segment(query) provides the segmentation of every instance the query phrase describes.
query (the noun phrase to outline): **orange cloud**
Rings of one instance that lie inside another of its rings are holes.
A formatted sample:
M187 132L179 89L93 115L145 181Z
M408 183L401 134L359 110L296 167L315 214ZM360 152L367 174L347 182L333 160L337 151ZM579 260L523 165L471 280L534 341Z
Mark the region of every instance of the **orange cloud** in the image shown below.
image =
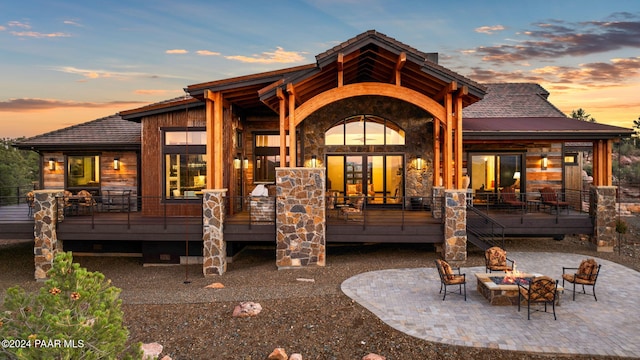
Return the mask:
M70 108L98 108L129 107L138 105L142 103L137 101L116 101L103 103L93 102L83 102L64 100L49 99L29 98L20 98L16 99L10 99L6 101L0 101L0 112L30 112L57 109Z
M496 33L494 32L505 30L505 27L501 25L495 25L493 26L484 26L476 28L474 31L478 33L491 34Z
M260 54L255 54L251 56L235 55L237 56L226 56L225 58L242 62L247 63L260 63L264 64L281 63L291 63L303 61L305 58L301 55L302 53L291 51L286 51L281 47L277 47L276 51L272 52L264 52Z
M164 53L168 54L187 54L188 52L187 50L183 49L172 49L164 51L166 52Z
M199 55L206 56L218 56L222 54L219 52L215 52L207 50L199 50L195 52Z

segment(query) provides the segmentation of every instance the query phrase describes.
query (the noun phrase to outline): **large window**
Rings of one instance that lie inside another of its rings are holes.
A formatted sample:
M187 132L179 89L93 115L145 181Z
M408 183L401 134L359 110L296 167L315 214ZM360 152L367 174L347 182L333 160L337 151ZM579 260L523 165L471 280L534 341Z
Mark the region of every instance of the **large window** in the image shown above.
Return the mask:
M206 185L207 168L205 155L206 153L206 131L200 128L194 129L164 130L164 137L163 155L164 165L164 175L165 199L197 199Z
M325 132L325 145L405 145L405 131L392 122L380 117L371 115L357 115L342 120Z
M280 155L280 134L254 134L254 182L266 182L271 183L275 182L275 168L280 166L281 162ZM287 135L285 140L287 148L287 157L288 157L289 141L289 136ZM288 163L288 158L284 160Z
M100 157L96 155L69 155L67 158L67 188L72 189L98 189L100 186Z

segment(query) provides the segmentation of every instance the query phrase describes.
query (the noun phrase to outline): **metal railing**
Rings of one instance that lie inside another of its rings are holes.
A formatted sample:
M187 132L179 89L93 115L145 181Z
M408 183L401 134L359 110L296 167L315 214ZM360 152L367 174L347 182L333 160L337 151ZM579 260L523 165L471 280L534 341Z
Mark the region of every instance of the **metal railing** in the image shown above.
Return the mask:
M467 205L467 229L468 241L484 250L492 246L498 246L504 249L505 247L505 226L492 217L476 208L475 206Z
M34 184L27 185L23 185L8 187L0 187L0 206L24 204L27 202L27 195L30 191L37 190L37 186Z

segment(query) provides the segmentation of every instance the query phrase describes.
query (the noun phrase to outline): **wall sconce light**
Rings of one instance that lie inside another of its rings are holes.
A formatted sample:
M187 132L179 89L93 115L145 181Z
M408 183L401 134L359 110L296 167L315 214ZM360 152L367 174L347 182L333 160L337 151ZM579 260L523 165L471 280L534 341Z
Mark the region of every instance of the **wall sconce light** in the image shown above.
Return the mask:
M416 169L418 170L422 170L424 165L422 157L419 154L416 158Z
M518 171L517 170L514 174L513 179L516 180L520 179L521 177L521 173Z
M243 161L243 165L244 169L248 169L249 162L247 157L245 157Z
M311 160L311 167L314 168L317 166L317 157L316 155L312 155Z
M240 159L237 157L235 157L233 163L233 168L237 170L241 168L241 164L242 164Z
M547 154L542 154L541 157L541 170L547 170L548 164L548 159Z
M117 157L115 157L113 161L113 169L116 170L120 170L120 159Z
M50 158L49 161L49 170L51 171L55 171L56 167L56 159L54 158Z

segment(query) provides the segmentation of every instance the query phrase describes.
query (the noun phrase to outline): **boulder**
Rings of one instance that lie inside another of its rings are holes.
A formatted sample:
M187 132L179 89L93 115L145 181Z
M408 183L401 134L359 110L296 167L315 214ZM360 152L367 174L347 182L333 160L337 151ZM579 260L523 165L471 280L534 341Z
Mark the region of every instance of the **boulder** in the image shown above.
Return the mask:
M253 302L242 302L234 308L233 313L233 317L250 317L258 315L262 309L261 304Z
M163 349L162 345L156 342L152 342L154 343L148 343L142 344L141 348L143 352L142 360L153 360L158 358L158 357L161 353Z
M222 283L216 282L211 284L210 284L206 286L206 288L219 289L221 289L225 287Z
M270 360L288 360L288 356L283 348L275 348L271 354L269 355L267 359Z
M383 356L374 353L370 353L368 354L361 359L363 360L385 360L387 359Z

